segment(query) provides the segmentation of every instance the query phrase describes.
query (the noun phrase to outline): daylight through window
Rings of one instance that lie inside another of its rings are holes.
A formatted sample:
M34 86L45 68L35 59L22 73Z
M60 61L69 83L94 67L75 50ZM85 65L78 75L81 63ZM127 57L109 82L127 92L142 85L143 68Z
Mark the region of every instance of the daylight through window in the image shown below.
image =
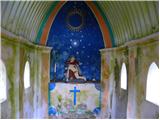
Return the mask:
M30 87L30 66L28 60L25 65L24 76L24 87L25 89Z
M158 93L160 90L160 84L159 80L160 82L160 77L159 70L156 64L155 63L154 61L150 66L148 72L147 80L146 95L146 100L147 100L157 105L159 105L160 97L160 95Z
M122 64L121 73L121 88L126 90L127 88L127 72L125 63Z
M4 63L3 64L2 60L0 60L0 103L4 102L7 98L6 84L6 69Z

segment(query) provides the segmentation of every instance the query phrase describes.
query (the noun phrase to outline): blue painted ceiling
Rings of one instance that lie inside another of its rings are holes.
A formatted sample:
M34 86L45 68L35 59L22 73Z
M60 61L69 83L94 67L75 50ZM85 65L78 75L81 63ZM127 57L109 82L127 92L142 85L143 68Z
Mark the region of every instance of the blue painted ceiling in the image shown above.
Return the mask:
M52 80L54 77L54 65L56 62L56 74L57 80L64 80L65 65L65 61L71 56L75 56L80 63L80 68L82 75L83 75L89 80L95 79L99 81L100 79L100 54L99 49L105 48L104 47L104 46L102 34L98 24L94 15L85 2L72 2L68 1L60 10L56 16L55 20L52 24L51 29L49 33L47 44L47 46L53 47L53 49L51 53L51 71L50 75Z

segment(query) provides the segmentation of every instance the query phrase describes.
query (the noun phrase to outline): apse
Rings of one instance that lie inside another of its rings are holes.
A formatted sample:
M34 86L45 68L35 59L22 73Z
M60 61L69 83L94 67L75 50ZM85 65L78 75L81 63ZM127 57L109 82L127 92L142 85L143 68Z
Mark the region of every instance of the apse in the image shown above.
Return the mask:
M85 76L87 79L87 81L100 81L100 67L101 69L100 62L100 54L99 50L104 48L104 44L101 30L96 19L94 15L90 9L85 2L81 1L82 2L73 2L67 1L62 7L57 14L52 24L48 37L47 42L47 46L51 47L53 48L51 52L51 59L50 66L51 64L50 73L51 80L55 78L54 71L56 74L56 80L61 81L65 81L65 75L66 65L65 63L69 57L73 56L79 61L80 65L81 74Z

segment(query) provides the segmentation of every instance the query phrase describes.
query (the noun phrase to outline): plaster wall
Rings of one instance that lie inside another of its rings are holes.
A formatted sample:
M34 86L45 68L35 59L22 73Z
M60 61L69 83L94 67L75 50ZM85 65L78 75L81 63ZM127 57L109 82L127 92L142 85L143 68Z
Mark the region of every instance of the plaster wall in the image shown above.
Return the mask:
M120 86L120 75L122 64L123 63L127 64L126 65L127 68L128 66L128 61L126 55L127 57L128 52L125 46L117 49L110 49L106 52L102 53L102 65L100 66L104 66L102 68L102 87L103 85L102 94L102 111L104 115L102 115L103 117L112 118L126 118L126 114L127 102L128 97L127 96L128 90L123 90ZM104 64L106 65L103 65Z
M103 89L102 90L102 117L105 118L157 118L159 115L159 107L156 105L147 101L146 100L146 90L147 76L149 67L152 62L156 62L157 66L159 66L159 52L158 54L159 48L158 33L156 33L141 39L135 40L131 42L129 42L122 46L115 48L105 49L101 50L101 72L102 70L101 76ZM123 90L120 86L120 78L121 68L123 61L126 65L127 71L127 90Z
M7 74L7 100L2 103L1 104L1 118L47 118L48 116L47 112L48 106L47 107L48 101L47 91L48 86L48 82L50 78L49 74L50 56L50 48L43 47L41 46L35 45L19 37L12 35L12 34L5 31L5 32L2 33L1 46L1 58L5 65ZM26 89L24 89L24 82L23 77L24 73L24 69L26 61L29 61L30 65L30 87Z

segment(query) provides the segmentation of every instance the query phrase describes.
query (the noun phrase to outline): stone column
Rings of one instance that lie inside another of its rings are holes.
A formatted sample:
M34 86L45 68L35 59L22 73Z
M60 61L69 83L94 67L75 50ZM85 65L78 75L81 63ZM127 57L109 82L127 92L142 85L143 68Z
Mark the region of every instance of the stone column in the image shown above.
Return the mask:
M137 77L136 79L137 73L136 75L137 60L137 47L133 46L131 47L129 47L129 68L128 83L128 98L127 113L127 119L130 118L128 119L133 118L131 119L136 118L136 106L137 108L136 101L136 88L135 83L136 85L136 81Z
M115 85L112 85L114 78L114 59L112 54L111 56L112 52L112 49L103 49L105 50L101 50L101 84L102 88L101 91L102 89L101 93L102 91L101 96L101 117L104 118L110 118L111 113L110 106L110 95L111 97L110 92L110 88L114 86Z

